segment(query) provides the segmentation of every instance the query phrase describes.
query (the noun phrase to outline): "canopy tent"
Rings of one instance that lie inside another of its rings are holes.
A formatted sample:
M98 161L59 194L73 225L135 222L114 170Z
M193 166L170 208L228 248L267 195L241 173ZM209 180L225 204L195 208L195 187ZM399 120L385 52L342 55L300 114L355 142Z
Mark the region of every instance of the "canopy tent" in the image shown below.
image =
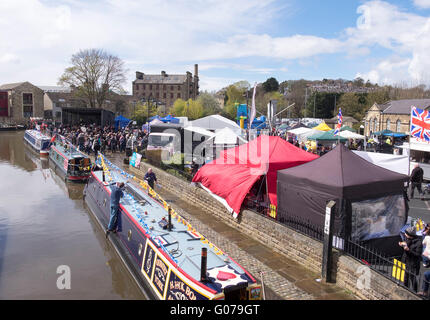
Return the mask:
M322 133L320 132L322 131L315 130L310 128L300 127L299 128L288 130L287 131L288 134L292 134L296 136L299 143L307 141L309 136L310 136Z
M352 128L348 126L342 126L340 130L341 132L344 131L348 131L356 133L356 132L357 131Z
M346 130L344 131L342 131L338 134L342 137L348 139L352 139L365 140L365 136L359 134Z
M122 129L126 127L130 122L131 120L122 116L121 114L114 119L114 124L115 130Z
M357 155L341 144L319 159L295 168L278 171L278 217L281 222L289 219L289 217L300 215L299 218L322 228L325 220L325 208L329 200L336 201L334 232L343 237L350 237L354 240L371 242L371 244L385 252L392 250L397 250L400 230L407 221L407 204L404 194L404 183L410 180L408 176L391 171L375 165Z
M150 122L151 121L155 119L161 120L160 119L162 118L158 115L156 115L154 116L149 118Z
M357 155L370 162L376 165L395 172L406 175L410 175L409 168L409 158L408 156L379 153L374 152L356 151L352 151Z
M195 127L200 127L211 131L215 131L221 129L223 129L227 127L234 131L235 133L239 134L241 133L241 129L239 125L233 121L219 115L212 115L191 121L191 125Z
M389 130L382 130L384 131L380 131L372 133L372 135L379 136L383 136L385 135L394 133L393 131Z
M183 129L186 131L188 131L196 133L203 136L212 137L215 135L214 133L205 129L198 127L190 126L188 126Z
M174 123L178 124L180 123L180 119L176 118L171 115L167 115L166 117L162 118L159 119L165 123Z
M407 137L407 134L402 133L398 133L392 132L394 133L388 133L384 134L384 136L398 138L402 138Z
M267 191L271 204L277 205L276 180L276 172L279 170L299 165L313 160L319 157L292 145L281 138L276 136L270 136L262 135L257 138L243 145L223 151L219 158L205 165L197 172L192 181L194 183L198 183L218 200L220 200L235 217L239 214L243 201L255 183L259 180L261 176L266 175Z
M342 137L340 134L337 136L334 135L334 130L329 131L323 132L322 132L318 134L314 135L308 137L308 140L325 141L339 141L343 142L347 141L347 138Z
M289 130L291 130L299 128L309 128L309 126L307 126L304 124L300 122L299 122L295 124L290 127Z
M322 122L322 123L312 129L314 129L320 131L329 131L333 129L331 128L324 122Z
M218 130L215 132L211 138L206 141L209 142L213 141L214 144L236 145L247 143L247 140L243 138L239 135L229 128L223 128L225 129Z

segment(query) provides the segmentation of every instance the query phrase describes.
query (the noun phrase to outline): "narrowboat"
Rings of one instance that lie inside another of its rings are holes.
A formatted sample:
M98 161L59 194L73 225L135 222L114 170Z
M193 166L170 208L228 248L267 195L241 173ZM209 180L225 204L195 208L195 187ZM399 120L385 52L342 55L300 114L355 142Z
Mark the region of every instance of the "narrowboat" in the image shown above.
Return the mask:
M118 225L116 232L107 233L107 238L112 244L133 277L150 299L169 300L261 300L262 289L252 275L195 229L192 225L171 208L147 183L125 172L107 160L104 156L100 155L84 189L85 202L101 227L106 231L110 215L110 197L112 185L118 182L124 182L124 195L120 202Z
M49 151L51 142L51 138L48 136L43 134L39 131L35 130L25 130L24 136L24 140L36 151L40 153L41 156L48 156Z
M78 182L82 182L86 181L89 177L91 173L91 159L86 155L76 149L71 143L66 141L65 138L60 136L61 137L56 137L54 144L51 147L49 151L49 158L55 167L54 170L57 171L57 167L62 176L67 180L72 181Z

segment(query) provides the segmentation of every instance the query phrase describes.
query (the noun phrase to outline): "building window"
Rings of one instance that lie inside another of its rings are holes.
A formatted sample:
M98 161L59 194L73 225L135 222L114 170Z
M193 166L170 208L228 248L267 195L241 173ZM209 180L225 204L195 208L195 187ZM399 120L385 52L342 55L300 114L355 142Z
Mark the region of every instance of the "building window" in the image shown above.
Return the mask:
M173 99L173 93L170 93L170 98Z
M146 89L146 85L144 84L142 84L142 89L145 90Z
M178 84L177 88L180 92L181 89L181 86L179 85Z
M177 98L181 98L181 94L179 93L177 93Z
M390 119L387 119L386 125L386 129L389 130L391 129Z
M174 90L174 86L173 85L170 87L172 92Z
M27 118L32 117L33 117L33 94L31 93L23 93L22 98L23 96L23 117Z
M23 93L23 104L33 104L33 95L30 93Z
M401 121L399 120L397 120L396 125L396 132L400 132L401 126Z
M373 132L377 132L377 122L376 117L373 122Z
M150 84L149 87L150 90L152 90L152 84Z
M167 95L164 91L163 96L163 98L166 99Z

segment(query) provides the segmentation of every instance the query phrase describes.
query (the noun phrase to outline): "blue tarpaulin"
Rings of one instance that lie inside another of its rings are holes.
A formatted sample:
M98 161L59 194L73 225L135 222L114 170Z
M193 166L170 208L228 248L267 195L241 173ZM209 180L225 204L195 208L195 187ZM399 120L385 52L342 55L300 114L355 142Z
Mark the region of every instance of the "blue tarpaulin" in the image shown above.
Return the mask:
M167 122L171 123L175 123L178 124L180 122L179 119L174 117L170 115L167 116L163 118L160 118L160 120L166 123Z
M131 120L126 118L121 115L120 115L116 117L114 121L115 125L115 130L118 130L119 128L123 129L124 128L129 124Z

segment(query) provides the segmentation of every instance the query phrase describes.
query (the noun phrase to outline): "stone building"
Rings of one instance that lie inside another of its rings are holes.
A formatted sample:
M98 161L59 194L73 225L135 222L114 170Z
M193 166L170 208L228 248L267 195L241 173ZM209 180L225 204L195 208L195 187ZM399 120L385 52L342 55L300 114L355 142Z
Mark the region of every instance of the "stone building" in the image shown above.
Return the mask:
M149 100L150 99L158 101L170 108L178 98L185 100L192 99L196 99L199 93L198 65L194 65L194 76L188 71L184 74L174 75L170 75L163 71L158 75L147 75L141 72L136 72L136 78L132 84L132 89L133 95L139 99Z
M343 116L342 121L342 125L344 126L348 126L352 128L353 128L354 125L359 122L359 121L352 117L348 116ZM337 126L338 120L337 116L334 117L330 119L326 119L325 122L329 127L333 129Z
M27 124L31 117L44 117L44 93L42 89L28 82L19 82L21 83L16 83L0 85L0 122L16 124Z
M414 106L418 108L426 110L426 109L430 108L430 99L410 99L406 100L402 100L390 101L384 104L379 104L375 103L366 113L364 120L365 127L364 130L364 134L368 137L371 133L385 130L390 130L394 132L405 133L409 133L410 129L411 107Z

